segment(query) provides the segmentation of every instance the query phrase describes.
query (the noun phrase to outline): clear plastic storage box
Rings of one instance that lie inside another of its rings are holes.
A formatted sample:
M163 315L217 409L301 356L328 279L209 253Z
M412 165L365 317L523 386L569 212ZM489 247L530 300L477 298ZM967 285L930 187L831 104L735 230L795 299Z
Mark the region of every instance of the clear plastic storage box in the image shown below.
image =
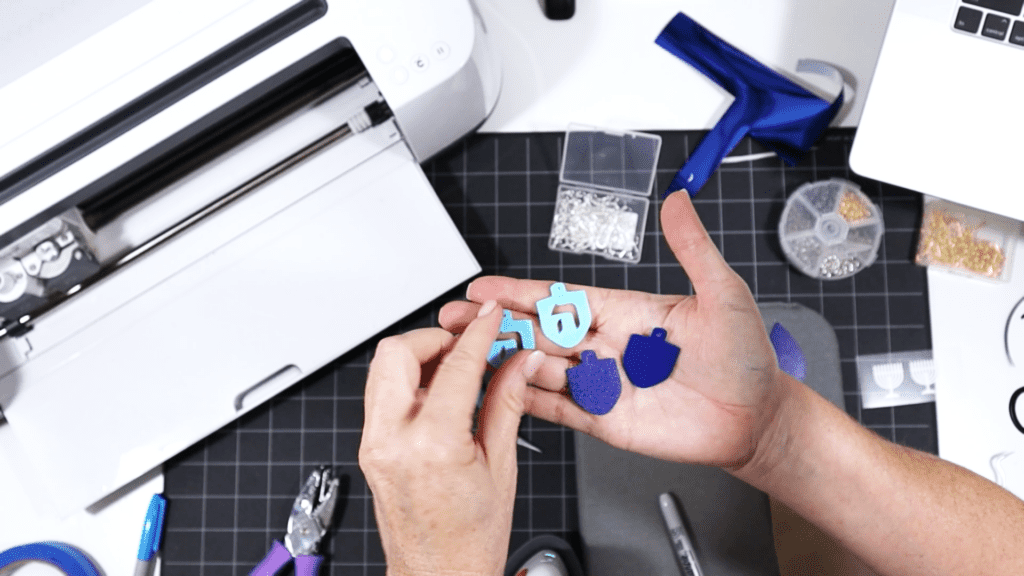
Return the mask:
M650 195L661 145L660 136L634 132L621 132L571 124L566 132L559 186L549 243L549 249L570 253L599 255L612 260L634 263L640 261L645 231Z

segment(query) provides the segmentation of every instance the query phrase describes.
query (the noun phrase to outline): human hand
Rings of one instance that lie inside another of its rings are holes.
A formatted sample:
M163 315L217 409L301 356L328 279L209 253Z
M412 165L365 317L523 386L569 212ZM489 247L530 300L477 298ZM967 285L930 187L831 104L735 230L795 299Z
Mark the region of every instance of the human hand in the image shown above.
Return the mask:
M390 575L501 575L507 554L517 476L516 445L519 424L523 411L527 379L544 359L542 352L521 353L508 360L491 380L482 405L476 435L471 431L487 355L501 325L501 311L490 301L479 308L479 316L463 325L461 338L438 328L417 330L381 340L370 366L365 396L365 421L358 459L374 497L374 509Z
M549 355L526 394L526 410L533 415L580 430L617 447L668 460L715 465L735 470L748 463L774 420L781 392L778 383L786 377L779 369L753 296L741 278L727 265L700 222L686 193L675 193L662 204L661 217L666 240L694 286L695 296L672 296L567 285L568 290L585 289L593 317L590 333L573 349L562 349L537 333L537 346ZM468 287L468 302L451 302L442 309L438 319L443 328L458 331L477 311L479 301L494 300L517 316L536 319L535 301L549 296L550 282L487 277L475 281ZM616 358L624 388L618 401L609 413L598 417L581 409L564 393L567 382L565 370L575 364L582 350L594 350L599 358ZM665 328L668 340L682 349L670 379L645 390L631 385L621 369L621 357L631 334L649 334L654 327Z

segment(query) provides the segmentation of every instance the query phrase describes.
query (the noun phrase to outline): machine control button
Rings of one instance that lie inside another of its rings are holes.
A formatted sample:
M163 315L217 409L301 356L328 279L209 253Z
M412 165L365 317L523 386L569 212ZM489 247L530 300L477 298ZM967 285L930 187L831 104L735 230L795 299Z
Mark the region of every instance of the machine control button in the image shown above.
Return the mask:
M388 46L382 46L378 51L377 55L379 60L383 63L388 64L392 62L395 58L395 54L393 50Z
M26 292L28 284L26 275L22 267L16 264L13 264L0 271L0 303L10 303L16 301Z
M56 242L59 247L63 248L69 245L75 241L74 233L70 230L66 230L55 238Z
M35 248L35 254L44 262L51 262L55 260L59 257L60 252L56 245L51 241L44 241Z
M438 42L433 45L431 52L435 58L439 60L443 60L447 59L450 55L450 46L443 42Z
M409 77L409 73L404 67L398 67L393 70L392 75L393 79L396 84L403 84L407 81Z
M427 57L423 55L418 55L413 58L412 62L412 66L414 70L419 71L425 71L429 66L429 61Z
M40 273L42 265L41 259L34 253L29 253L21 258L20 262L28 274L32 276L36 276Z

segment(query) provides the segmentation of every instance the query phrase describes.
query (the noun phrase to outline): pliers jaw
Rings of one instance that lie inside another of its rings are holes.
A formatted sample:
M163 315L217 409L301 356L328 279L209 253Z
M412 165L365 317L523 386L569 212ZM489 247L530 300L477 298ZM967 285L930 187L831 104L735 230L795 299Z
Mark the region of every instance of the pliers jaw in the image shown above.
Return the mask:
M329 467L321 467L310 475L295 500L288 522L284 543L288 551L294 556L315 554L322 538L331 524L331 520L337 503L339 479L334 477Z

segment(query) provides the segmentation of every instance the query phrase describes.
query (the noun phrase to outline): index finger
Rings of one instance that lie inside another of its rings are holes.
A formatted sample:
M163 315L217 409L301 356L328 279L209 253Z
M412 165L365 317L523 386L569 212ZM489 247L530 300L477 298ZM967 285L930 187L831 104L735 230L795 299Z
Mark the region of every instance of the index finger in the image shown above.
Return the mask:
M392 422L406 417L414 404L416 391L420 386L422 366L438 356L451 345L454 336L446 331L438 328L425 328L383 339L379 342L374 356L370 363L364 397L366 428L378 422Z
M441 361L431 381L427 395L423 403L422 415L449 423L454 418L457 423L464 422L466 431L470 431L486 366L486 358L497 335L501 320L501 308L493 301L489 301L481 308L479 316L469 324L452 349Z

